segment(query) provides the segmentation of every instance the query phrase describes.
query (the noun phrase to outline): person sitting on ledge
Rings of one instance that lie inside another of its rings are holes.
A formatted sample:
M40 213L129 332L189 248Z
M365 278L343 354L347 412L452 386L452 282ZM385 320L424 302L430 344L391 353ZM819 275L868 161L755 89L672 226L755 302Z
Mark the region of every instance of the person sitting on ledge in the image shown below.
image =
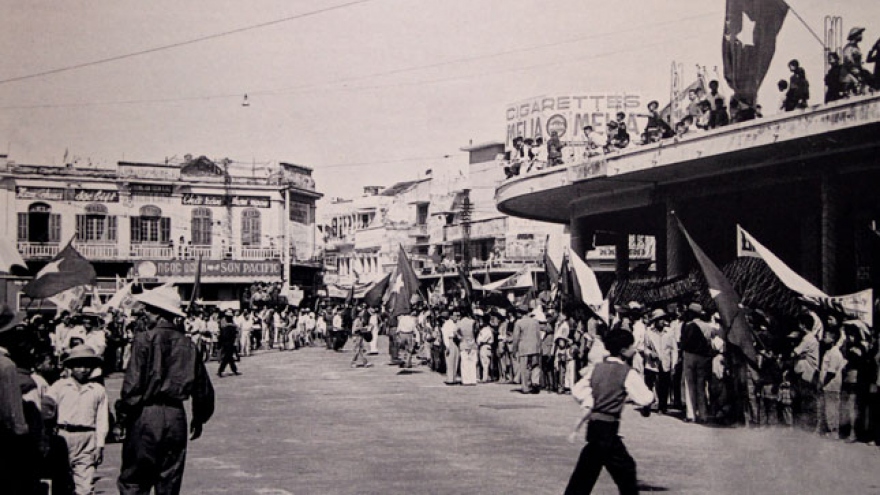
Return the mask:
M510 151L510 157L504 169L507 180L508 179L519 175L523 160L525 159L524 140L521 136L514 138L513 143L514 149Z
M664 120L658 111L659 104L656 100L652 100L647 104L648 114L637 114L641 117L646 117L648 121L642 136L642 144L648 144L657 142L663 139L673 137L675 133L668 123Z

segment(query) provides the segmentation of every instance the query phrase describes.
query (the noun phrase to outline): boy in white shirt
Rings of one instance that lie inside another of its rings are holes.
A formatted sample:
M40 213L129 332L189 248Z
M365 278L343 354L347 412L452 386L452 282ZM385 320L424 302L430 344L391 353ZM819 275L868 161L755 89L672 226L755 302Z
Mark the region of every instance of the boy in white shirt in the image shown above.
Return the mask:
M92 371L101 366L102 360L89 346L80 346L72 350L63 365L70 370L70 377L59 380L49 388L48 395L56 402L58 434L65 440L77 495L91 495L94 489L94 478L96 467L103 462L103 450L109 427L109 413L107 396L103 385L88 380Z

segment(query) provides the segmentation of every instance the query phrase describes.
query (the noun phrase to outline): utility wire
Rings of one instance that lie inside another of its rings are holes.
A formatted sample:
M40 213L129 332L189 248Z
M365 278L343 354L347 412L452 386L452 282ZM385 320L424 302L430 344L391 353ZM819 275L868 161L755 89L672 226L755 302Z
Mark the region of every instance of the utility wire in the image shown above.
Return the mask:
M608 52L574 59L569 58L563 61L524 66L520 66L500 72L496 70L469 75L406 83L398 83L382 85L331 88L327 86L438 67L526 52L608 36L615 36L629 31L643 32L646 27L666 25L683 21L704 18L711 14L703 14L664 23L655 23L633 27L625 30L610 32L518 49L493 53L430 64L400 68L386 71L317 83L270 90L249 91L248 95L276 96L286 94L307 94L319 91L337 91L346 92L440 83L506 72L512 72L565 64L570 64L572 60L582 60L641 50L668 43L643 44L633 48ZM150 99L116 100L62 104L13 105L0 107L7 110L16 109L49 108L82 107L100 105L118 105L177 102L219 99L241 98L241 93L221 93L212 95L172 98ZM679 42L686 38L677 37L674 41Z
M176 48L258 29L337 10L368 2L374 0L355 0L350 2L321 9L252 25L169 44L115 56L48 70L0 80L0 84L26 80L69 71L135 57Z
M274 94L299 89L305 89L317 86L344 83L390 75L394 75L409 72L499 57L514 54L524 53L541 49L576 43L609 36L616 36L630 32L643 32L647 27L662 26L710 17L716 13L705 13L660 23L653 23L634 26L630 28L600 33L538 45L467 57L440 62L406 67L357 76L348 77L322 83L315 83L271 90L255 91L251 94Z

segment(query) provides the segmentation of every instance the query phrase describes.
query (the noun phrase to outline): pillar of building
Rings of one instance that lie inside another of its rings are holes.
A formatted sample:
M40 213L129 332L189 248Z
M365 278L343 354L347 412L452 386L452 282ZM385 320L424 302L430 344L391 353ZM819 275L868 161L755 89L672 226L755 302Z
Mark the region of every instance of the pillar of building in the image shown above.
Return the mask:
M820 187L821 221L820 233L821 237L820 246L821 256L822 290L827 294L837 294L837 272L838 268L837 255L837 225L840 220L839 216L839 201L838 190L834 176L827 172L822 175Z
M630 237L628 233L621 233L616 236L615 245L615 272L617 280L623 280L628 278L630 267L630 260L629 239Z
M592 247L593 230L589 229L586 223L583 219L576 218L572 218L570 222L570 248L572 252L584 258L587 250Z
M679 205L674 200L667 200L665 204L665 236L658 236L658 241L662 240L664 242L658 242L656 253L658 257L663 255L663 267L665 275L670 278L685 274L687 270L685 263L687 246L684 238L678 226L678 222L674 213ZM663 250L661 251L659 243L663 245Z

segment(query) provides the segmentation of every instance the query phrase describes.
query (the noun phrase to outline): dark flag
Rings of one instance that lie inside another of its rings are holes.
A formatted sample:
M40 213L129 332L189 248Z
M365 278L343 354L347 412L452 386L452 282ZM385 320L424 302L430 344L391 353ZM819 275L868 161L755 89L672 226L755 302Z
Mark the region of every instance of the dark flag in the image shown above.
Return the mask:
M543 255L543 259L545 271L551 290L554 286L558 286L559 282L560 273L553 262L548 253L546 248Z
M96 281L96 273L94 267L73 247L72 241L38 272L34 278L23 288L23 292L31 298L46 298L77 286L86 285L94 285Z
M472 300L472 288L470 282L462 269L461 265L459 265L458 270L459 278L459 282L463 291L464 289L464 296L468 305Z
M365 304L369 307L377 307L381 305L384 293L385 293L388 287L391 274L387 274L378 281L373 283L372 287L369 288L364 295L363 299Z
M558 283L558 291L562 296L562 300L566 301L571 294L571 272L568 261L568 256L565 255L559 268Z
M352 283L352 284L348 293L345 300L345 304L347 305L351 305L354 303L355 299L355 283Z
M740 304L740 298L731 284L716 265L712 262L690 236L679 219L676 217L679 228L686 238L703 272L708 285L710 295L715 302L722 320L722 329L724 340L730 344L739 348L747 359L753 364L757 361L754 336Z
M201 275L202 259L201 255L199 255L195 277L193 289L187 310L187 315L192 315L196 308L196 302L199 296Z
M411 309L411 302L412 296L419 293L419 280L412 267L411 263L402 246L399 250L396 273L393 279L389 283L388 289L389 293L388 302L387 306L390 317L409 313Z
M722 53L725 79L734 91L734 97L751 107L755 106L759 88L767 72L776 49L776 39L788 11L788 5L782 0L727 0L725 28L722 46Z

